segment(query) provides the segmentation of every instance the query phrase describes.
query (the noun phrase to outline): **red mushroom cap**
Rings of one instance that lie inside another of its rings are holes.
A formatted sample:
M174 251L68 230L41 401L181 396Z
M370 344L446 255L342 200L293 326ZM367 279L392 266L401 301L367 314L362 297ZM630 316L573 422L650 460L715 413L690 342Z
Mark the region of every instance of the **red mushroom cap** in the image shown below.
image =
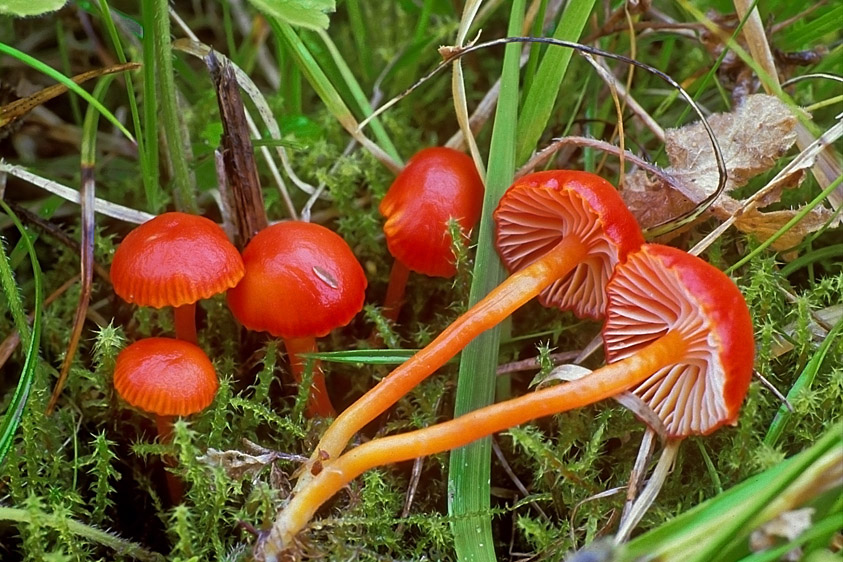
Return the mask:
M623 262L628 254L638 249L644 242L639 226L614 187L601 177L587 172L568 170L553 170L528 174L515 181L503 196L494 214L497 230L496 244L502 260L511 273L522 269L553 248L565 237L578 235L588 248L588 257L565 277L554 282L539 295L541 305L573 310L578 316L600 318L606 311L605 287L617 263Z
M184 416L198 412L210 405L218 388L218 379L213 365L202 349L191 343L181 340L157 337L140 340L125 348L117 357L113 382L117 392L126 402L142 410L162 416Z
M613 362L629 356L671 330L680 331L690 350L682 362L660 370L631 390L648 404L662 420L670 436L683 437L693 434L707 434L736 419L750 382L753 368L755 347L751 317L741 292L725 274L703 260L675 248L654 244L646 244L617 269L607 288L609 302L603 334L607 361Z
M243 259L218 225L204 217L177 212L171 212L159 215L136 228L126 236L115 253L111 268L111 278L115 292L127 302L158 308L189 304L225 291L237 284L244 274Z
M243 252L246 274L238 285L227 293L229 306L236 318L248 329L268 332L275 336L287 339L324 336L334 328L346 325L362 309L367 281L362 268L347 244L341 237L323 226L305 222L292 221L275 224L261 231L252 239Z
M464 232L468 234L479 220L483 199L484 187L472 159L464 153L446 147L432 147L420 151L412 157L393 182L379 207L380 213L387 219L384 226L388 248L391 254L411 270L430 276L450 277L455 274L454 257L452 250L452 240L447 226L450 218L456 219Z

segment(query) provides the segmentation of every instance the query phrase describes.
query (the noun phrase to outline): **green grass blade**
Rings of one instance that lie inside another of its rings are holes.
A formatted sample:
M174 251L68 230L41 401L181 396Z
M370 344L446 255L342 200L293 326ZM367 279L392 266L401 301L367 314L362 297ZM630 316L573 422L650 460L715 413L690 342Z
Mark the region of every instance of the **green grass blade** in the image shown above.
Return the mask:
M727 274L732 272L744 265L767 248L798 223L812 210L823 202L843 181L843 176L840 176L810 202L801 208L799 212L792 217L787 223L756 248L726 270Z
M13 221L20 232L29 253L34 278L35 300L31 333L22 312L23 308L4 248L0 247L0 280L11 309L19 311L13 314L22 341L27 348L22 372L12 399L0 425L0 465L1 467L11 446L25 408L34 377L38 356L41 327L42 291L41 269L33 246L28 234L19 220L4 201L0 200L0 206Z
M474 304L502 281L504 272L494 248L492 212L501 196L511 182L515 172L515 147L512 141L516 137L518 98L520 45L511 44L506 47L503 65L500 94L492 135L486 186L473 279L470 294L470 304ZM491 438L486 438L451 452L449 470L449 512L452 518L451 525L458 559L475 561L496 560L490 518L490 494ZM501 329L497 327L480 335L464 349L461 359L454 417L494 402L495 377ZM517 35L521 30L524 14L525 0L513 1L508 30L509 35Z
M771 517L777 515L766 508L790 491L799 496L799 491L788 488L804 486L804 475L813 476L818 468L824 469L829 454L838 456L843 448L843 424L837 422L812 447L772 468L745 481L680 515L657 528L636 538L620 548L613 560L617 562L630 562L644 558L648 559L702 561L720 559L716 554L737 540L745 540L754 527L762 523L758 516Z
M145 37L145 41L151 40L153 44L155 65L155 78L158 84L158 97L165 137L168 141L167 148L172 168L175 197L178 210L197 214L198 208L193 184L191 177L182 129L180 125L181 113L178 105L174 80L173 53L170 33L169 4L168 0L151 0L153 15L153 25L151 37ZM150 64L147 59L144 64Z
M324 361L336 363L349 364L390 365L398 365L403 363L413 356L419 350L413 349L383 349L379 350L363 349L358 350L349 350L330 352L306 353L301 354L303 357L317 359Z
M52 78L83 98L87 102L94 107L110 122L130 140L134 142L134 137L110 111L80 86L71 79L40 61L0 41L0 53L6 54Z
M358 128L358 123L338 92L300 38L290 26L273 18L269 18L269 22L276 36L287 45L298 66L327 108L351 136L386 166L397 174L404 167L378 145L366 137Z
M573 53L573 49L548 48L539 66L537 74L532 78L532 82L521 110L517 135L513 138L518 139L516 162L520 164L526 161L536 146L546 126L555 104L559 89ZM595 0L574 0L568 4L562 15L553 37L560 40L578 41L594 6ZM535 44L533 50L539 47Z
M373 110L366 95L345 60L328 34L324 31L319 31L318 34L324 43L340 73L359 111L366 117L372 114ZM371 120L369 124L375 137L383 149L394 159L400 162L401 158L383 126L377 118Z
M787 394L788 401L795 399L801 391L810 389L818 371L821 366L832 343L837 341L837 337L843 327L843 318L837 323L827 335L817 351L809 361ZM792 414L783 403L771 424L764 438L764 443L772 447L775 446Z
M144 171L150 181L160 185L160 155L158 138L158 108L156 88L156 71L154 42L151 37L145 34L142 40L143 74L143 95L142 118L146 165ZM151 2L141 2L141 9L144 31L154 29L154 10ZM158 189L156 193L147 193L147 205L150 212L156 213L160 211L164 204L163 190Z
M158 163L156 151L148 151L146 144L146 139L141 124L141 114L137 102L133 77L130 73L126 73L125 77L127 96L134 130L137 137L138 151L142 172L142 178L147 204L147 209L155 212L159 206L159 202L163 200L163 195L159 184L157 169ZM122 63L128 62L119 34L114 23L111 10L106 0L99 0L102 20L118 59Z

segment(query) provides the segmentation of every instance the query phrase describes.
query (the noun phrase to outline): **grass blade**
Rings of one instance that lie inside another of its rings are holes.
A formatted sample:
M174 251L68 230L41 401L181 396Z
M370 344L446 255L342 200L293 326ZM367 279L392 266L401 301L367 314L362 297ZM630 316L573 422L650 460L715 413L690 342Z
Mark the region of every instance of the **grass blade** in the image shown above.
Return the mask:
M269 18L269 23L280 40L286 44L293 55L298 66L328 109L352 137L388 168L397 174L404 166L397 161L379 146L364 135L359 129L357 121L342 98L300 38L290 26L273 18Z
M0 465L1 467L11 446L25 408L34 377L37 362L41 327L42 291L41 269L33 246L28 234L16 216L4 201L0 200L0 206L13 221L20 232L29 253L33 272L35 293L34 317L31 333L26 322L19 293L4 249L0 246L0 281L7 298L18 330L27 349L23 369L14 394L0 426Z
M788 401L792 402L801 391L810 389L818 371L821 366L832 343L837 341L838 334L843 328L843 319L841 319L827 335L817 351L809 361L789 391L787 397ZM763 442L771 447L775 446L792 414L783 403L771 424L764 438Z
M30 66L52 78L83 98L100 112L110 122L130 140L134 143L135 139L131 134L113 114L98 101L71 79L40 61L0 41L0 53L6 54Z
M172 169L176 205L179 210L196 214L198 209L185 148L186 145L181 124L181 111L178 105L174 80L173 55L170 32L169 11L169 2L165 0L151 0L153 26L151 30L151 37L145 37L144 42L153 41L155 76L158 86L158 95L165 138L168 139L167 150ZM145 65L149 65L153 61L145 60ZM145 76L149 79L149 73Z
M562 80L566 72L573 53L573 49L548 49L539 66L538 72L534 76L521 109L517 134L514 138L519 139L515 161L520 164L526 161L536 146L546 126L555 104ZM595 0L577 0L570 3L564 11L553 36L557 39L572 41L578 40L592 11ZM534 45L533 49L538 49L539 45Z
M504 272L494 248L492 212L501 196L513 179L515 168L515 147L511 140L516 137L520 53L522 48L516 44L506 45L503 66L500 95L492 135L483 210L480 224L474 273L470 295L470 305L475 303L503 280ZM494 544L491 531L490 502L491 438L486 438L451 453L449 471L449 512L452 518L451 526L458 560L495 560ZM501 328L497 327L481 335L465 348L461 358L454 417L492 403L494 399L495 377ZM520 34L524 15L525 0L513 1L509 24L508 35Z
M814 446L772 468L741 483L621 547L613 560L617 562L630 562L641 558L671 560L677 559L701 561L719 559L731 560L737 558L720 556L726 547L742 540L744 545L750 532L765 521L777 516L778 509L791 509L797 506L772 505L785 496L807 501L803 494L810 495L811 479L821 477L823 472L839 458L843 447L843 425L838 423L831 426Z
M84 325L90 300L93 276L95 223L94 210L95 188L96 139L99 114L89 107L84 119L82 144L81 173L82 184L80 196L81 230L80 238L81 288L69 341L58 379L46 409L46 414L50 415L53 411L66 382L78 345ZM113 77L104 77L96 86L93 93L94 99L103 99Z

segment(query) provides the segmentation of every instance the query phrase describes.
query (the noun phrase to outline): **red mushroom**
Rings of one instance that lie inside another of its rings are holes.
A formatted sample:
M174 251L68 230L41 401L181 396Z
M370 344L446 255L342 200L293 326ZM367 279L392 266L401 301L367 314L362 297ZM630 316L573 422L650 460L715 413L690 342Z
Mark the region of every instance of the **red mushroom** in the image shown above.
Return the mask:
M305 359L300 354L316 351L315 338L325 336L334 328L346 325L362 309L367 282L362 268L347 244L341 237L323 226L304 222L291 221L275 224L261 231L252 239L243 252L246 273L240 283L227 294L229 307L242 325L251 330L264 331L283 339L290 359L292 373L298 383L302 380ZM308 411L311 415L330 416L334 414L319 362L315 362Z
M484 189L482 181L471 158L464 153L445 147L432 147L420 151L412 157L393 182L379 206L380 213L387 219L384 225L388 249L395 259L392 267L383 309L385 316L394 322L397 318L410 270L434 277L451 277L456 273L448 222L452 219L456 220L465 234L472 230L480 216Z
M116 392L129 404L144 411L154 414L160 439L165 443L171 440L172 423L175 416L186 416L201 411L210 405L218 389L218 379L213 365L201 348L187 341L167 338L147 338L133 343L120 352L116 360L113 382ZM181 495L181 484L168 472L168 484L172 501L177 502Z
M237 284L244 274L243 259L218 225L204 217L171 211L158 216L141 225L128 234L115 252L111 268L111 278L115 292L127 302L157 308L175 306L175 329L177 338L197 343L195 312L196 302L227 290Z
M672 438L682 438L695 434L707 434L735 420L751 379L754 357L753 330L749 312L740 291L725 274L700 259L673 248L647 244L618 267L607 288L608 304L604 335L607 354L612 363L576 381L547 388L466 414L456 419L419 430L368 441L336 459L291 499L276 521L263 546L266 560L272 560L310 519L318 507L359 474L372 467L450 450L491 434L540 417L588 405L631 389L656 412Z
M503 261L515 273L455 321L427 346L393 371L362 397L339 415L323 436L310 461L310 467L318 460L325 466L343 450L353 435L453 357L480 333L495 326L521 306L539 294L542 303L572 310L580 316L601 316L605 308L605 286L615 265L625 260L628 253L637 250L644 241L639 227L614 187L604 179L586 172L558 170L531 174L516 181L503 196L494 214L497 226L497 245ZM311 479L310 470L305 470L300 477L297 490Z

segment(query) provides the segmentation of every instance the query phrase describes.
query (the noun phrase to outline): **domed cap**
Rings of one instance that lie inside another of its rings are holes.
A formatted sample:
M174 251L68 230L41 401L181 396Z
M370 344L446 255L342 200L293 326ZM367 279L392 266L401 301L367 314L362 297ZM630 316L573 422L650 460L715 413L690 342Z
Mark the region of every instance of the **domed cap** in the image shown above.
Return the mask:
M605 312L605 287L616 264L625 260L628 253L637 250L644 242L639 226L614 187L601 177L587 172L568 170L554 170L529 174L519 179L506 191L494 213L497 230L496 246L503 262L511 273L522 269L550 250L566 237L577 236L587 247L587 257L566 276L554 282L539 295L539 301L545 306L574 311L578 316L600 318Z
M237 284L244 274L243 259L218 225L204 217L171 211L158 216L141 225L128 234L115 252L111 268L111 277L115 292L129 303L158 308L189 304L225 291Z
M331 230L317 224L295 221L276 223L259 232L249 243L243 253L246 273L241 282L227 293L229 307L237 319L248 329L267 332L284 339L324 336L334 328L346 325L362 309L367 283L363 270L346 242Z
M483 199L484 187L472 159L464 153L446 147L434 147L422 150L412 157L393 182L379 207L379 211L386 219L384 230L390 253L410 270L430 276L450 277L455 274L454 258L448 225L449 219L454 218L460 225L465 233L469 233L479 219Z
M674 248L655 244L646 244L617 269L607 288L609 302L603 335L607 361L612 362L628 357L671 330L680 332L688 346L688 352L681 362L662 369L631 390L649 405L662 420L669 435L676 437L708 433L735 420L750 383L754 360L753 326L746 303L738 288L724 273L701 259Z
M211 404L218 388L218 379L214 368L206 354L197 345L181 340L166 338L147 338L136 342L125 348L117 357L113 383L117 392L126 402L142 410L162 416L184 416L201 411Z

